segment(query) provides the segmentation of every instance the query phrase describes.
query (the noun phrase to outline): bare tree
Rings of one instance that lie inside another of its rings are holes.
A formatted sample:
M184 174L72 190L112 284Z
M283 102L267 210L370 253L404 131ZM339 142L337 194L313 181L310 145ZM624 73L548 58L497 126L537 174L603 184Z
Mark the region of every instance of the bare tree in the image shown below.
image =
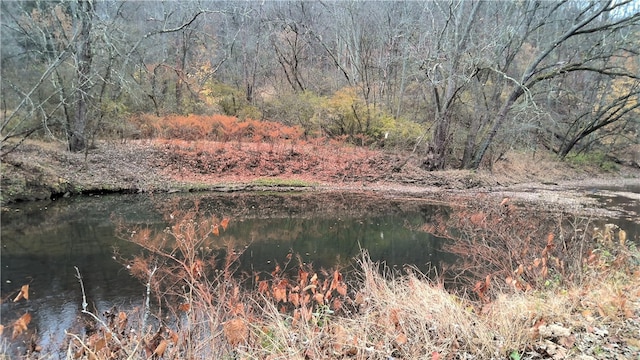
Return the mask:
M585 4L568 2L533 4L529 7L533 10L522 15L535 19L528 28L533 29L525 39L533 56L523 62L523 66L510 68L506 71L497 71L511 83L508 95L501 102L500 110L492 118L486 134L483 138L468 167L473 168L479 167L489 147L506 121L508 116L518 101L527 97L535 87L541 86L550 80L568 73L598 73L614 78L637 78L638 75L608 61L626 51L630 42L622 37L612 47L597 43L601 40L615 39L617 35L631 26L637 26L640 21L640 11L625 11L625 7L632 1L604 1ZM564 59L554 59L554 55L558 54L561 50L573 47L584 41L593 43L591 48L584 52L576 52L566 51L571 55ZM535 42L534 34L545 31L539 42Z
M70 151L80 151L87 148L89 138L104 125L105 114L112 108L120 108L109 104L129 102L136 96L136 91L123 91L123 89L135 90L136 85L140 86L139 76L141 68L135 60L136 56L149 49L154 37L187 31L201 15L219 12L215 10L197 7L184 10L180 18L173 19L170 12L165 14L162 22L151 21L151 26L144 26L141 33L135 23L146 23L151 17L145 18L143 10L147 10L134 3L80 0L66 2L41 1L3 4L3 51L6 44L13 44L11 58L3 58L2 69L2 92L12 94L13 104L3 103L4 112L1 127L3 145L9 138L24 136L43 129L52 137L56 131L63 131ZM182 107L182 87L191 90L184 79L188 78L186 60L195 41L188 37L179 48L178 66L173 68L178 78L176 101ZM33 122L34 115L40 115L40 122ZM193 33L186 32L184 36L193 37ZM127 10L134 10L134 16L130 15ZM134 19L134 25L126 21Z
M433 32L441 35L428 47L433 50L429 52L423 66L433 93L435 108L435 127L433 135L433 143L429 148L429 152L422 166L431 170L445 169L451 139L450 129L454 119L455 106L459 98L460 94L477 74L478 68L477 64L478 58L470 55L473 48L471 41L471 33L476 21L482 2L451 1L443 4L437 2L434 10L443 21L436 23Z
M626 8L630 1L581 3L569 1L551 2L528 1L520 2L485 2L461 0L434 2L428 8L432 15L429 25L424 27L427 37L414 46L422 50L422 68L433 95L431 102L435 108L432 143L423 165L428 169L444 169L450 159L456 160L456 165L465 168L478 168L491 146L497 143L510 146L525 133L533 137L551 125L543 119L551 119L542 95L564 90L552 86L572 86L567 82L553 81L572 74L577 78L593 73L601 76L609 83L619 78L634 79L638 74L622 65L614 59L636 57L629 49L634 49L633 37L629 35L630 28L637 26L640 16L636 8ZM635 87L631 86L629 90L615 99L608 97L604 109L610 109L596 123L603 126L582 128L577 134L589 134L625 117L608 116L615 108L617 115L628 115L633 110L629 105L636 97ZM574 121L568 117L556 121ZM573 139L578 141L583 137L579 135ZM463 149L461 158L458 149Z
M352 104L353 131L371 135L382 113L386 122L411 120L429 129L425 139L423 167L433 170L455 167L475 169L494 160L513 147L526 148L547 147L562 157L587 145L609 142L603 138L631 136L638 123L638 43L640 8L633 0L614 0L586 2L568 0L548 1L531 0L495 2L471 0L445 0L422 2L237 2L233 1L147 2L78 0L68 1L2 2L2 117L0 121L1 141L41 131L68 142L71 151L83 150L94 134L127 112L181 113L214 111L204 103L211 100L216 87L233 94L232 102L253 112L269 102L268 90L316 99L348 94ZM324 110L307 109L317 119Z
M269 30L271 41L271 45L275 53L277 61L287 82L294 92L304 92L307 88L304 72L308 66L308 61L309 49L312 45L312 40L310 28L313 28L313 4L305 2L287 2L285 3L275 2L270 10L268 15L272 17Z
M74 30L78 35L74 60L77 65L76 72L76 82L74 94L75 110L75 114L70 125L69 151L80 151L85 149L86 144L85 131L87 123L87 110L92 83L90 78L92 58L92 48L91 31L95 10L93 4L90 0L79 0L71 6L74 23Z

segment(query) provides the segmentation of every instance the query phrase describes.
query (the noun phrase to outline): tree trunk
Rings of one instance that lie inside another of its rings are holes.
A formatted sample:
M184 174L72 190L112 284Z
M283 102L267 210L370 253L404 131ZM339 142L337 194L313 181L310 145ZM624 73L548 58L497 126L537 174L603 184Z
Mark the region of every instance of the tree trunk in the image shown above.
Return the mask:
M479 119L475 117L470 120L470 124L466 140L465 145L461 167L465 169L469 168L472 162L473 156L476 150L477 145L476 140L478 137L478 135L480 124L484 122L481 115Z
M446 153L449 146L449 139L450 117L448 111L446 111L442 114L440 114L434 135L434 142L433 147L429 149L429 153L423 167L430 171L435 170L443 170L446 165Z
M184 101L184 84L186 73L186 68L187 54L189 49L189 45L190 37L183 32L179 40L179 44L177 44L178 53L178 57L176 69L176 73L177 77L175 85L176 114L184 114L184 109L183 105Z
M70 129L69 150L75 152L84 150L87 144L86 138L87 110L91 84L89 80L92 59L90 34L92 25L93 6L91 1L79 0L77 4L78 8L77 16L80 22L80 26L76 53L77 65L76 73L77 79L77 85L75 91L75 114Z
M510 111L512 106L521 95L525 93L522 87L517 87L512 92L501 109L487 137L480 147L469 167L469 169L478 169L489 147L492 143L494 139Z
M445 170L447 157L451 151L450 140L451 136L450 131L452 121L453 105L460 91L467 86L471 78L475 77L477 69L464 76L460 75L464 73L464 68L469 66L463 60L469 44L471 30L477 19L477 15L482 3L478 1L473 4L470 12L464 24L457 22L465 18L464 15L467 10L465 6L460 6L455 17L451 11L447 24L451 21L452 25L446 25L443 31L449 26L453 27L450 35L442 35L439 52L450 55L452 60L448 66L433 68L442 68L446 69L442 75L447 81L436 81L433 89L437 115L437 122L433 137L433 146L429 148L429 152L426 159L421 167L431 170ZM438 88L438 82L446 84L441 92ZM444 47L447 43L452 43L452 47ZM450 5L453 12L453 1Z

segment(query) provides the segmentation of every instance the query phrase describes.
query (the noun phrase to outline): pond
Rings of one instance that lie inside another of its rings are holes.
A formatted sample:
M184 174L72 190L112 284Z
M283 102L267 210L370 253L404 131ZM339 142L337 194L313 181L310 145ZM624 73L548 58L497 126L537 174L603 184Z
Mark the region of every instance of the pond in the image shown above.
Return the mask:
M312 263L315 269L339 267L347 275L364 248L373 260L383 262L390 268L400 269L407 263L428 274L454 262L455 256L442 250L448 240L420 230L423 225L441 223L450 216L453 207L433 203L425 199L383 197L379 194L328 192L324 193L215 193L111 195L65 198L50 201L16 204L6 207L2 213L2 247L1 260L2 322L5 326L27 311L34 317L30 325L36 329L45 353L55 353L65 338L65 332L76 324L83 297L75 266L81 273L90 310L100 314L115 306L122 308L142 306L146 289L142 283L130 276L122 260L116 261L114 250L126 259L141 253L139 246L116 235L116 222L128 230L147 227L160 231L168 225L171 214L179 210L196 209L199 215L230 219L229 226L215 240L222 250L228 243L244 252L240 258L238 272L252 274L272 271L278 263L284 263L289 253L297 254L304 263ZM29 301L11 301L23 284L30 285ZM619 220L626 226L632 226L631 239L637 240L637 223L628 218ZM616 206L632 206L616 198Z
M129 307L142 304L145 287L141 282L131 277L123 264L114 259L114 248L124 257L131 257L141 252L137 245L116 237L116 222L123 221L125 228L150 227L159 230L167 226L167 215L177 210L198 207L198 212L204 216L229 217L229 227L216 240L222 249L228 243L243 251L238 271L249 274L272 271L277 263L284 263L289 252L296 254L306 263L312 263L315 269L339 267L347 273L362 249L367 249L373 261L384 261L390 268L411 264L426 272L443 262L451 261L451 256L441 251L444 240L416 229L435 215L443 215L449 211L447 207L427 202L373 198L369 195L337 193L311 194L231 194L117 195L63 198L54 201L17 204L9 207L2 214L1 286L3 299L2 314L31 313L40 337L52 344L60 344L77 317L82 301L82 294L75 267L81 272L90 308L102 313L115 305ZM30 301L13 303L11 299L24 284L30 284Z

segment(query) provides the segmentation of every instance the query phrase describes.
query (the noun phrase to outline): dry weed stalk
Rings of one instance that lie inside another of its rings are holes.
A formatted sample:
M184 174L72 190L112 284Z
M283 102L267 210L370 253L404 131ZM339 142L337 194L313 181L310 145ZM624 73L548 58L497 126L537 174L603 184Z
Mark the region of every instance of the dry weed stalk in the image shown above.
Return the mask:
M159 352L186 358L205 356L217 357L246 342L248 332L243 325L250 312L243 302L239 279L233 277L240 253L229 245L221 250L214 239L229 226L229 219L212 216L205 218L197 218L199 204L194 204L193 208L186 212L175 211L167 216L170 226L161 231L154 231L148 228L141 228L131 231L120 225L120 236L141 246L144 254L125 261L131 274L147 284L148 296L154 296L157 302L155 318L156 326L149 323L148 327L160 327L154 335L145 327L143 332L150 334L143 340L146 356L158 356ZM147 321L143 321L143 326L147 326ZM147 302L147 311L150 306Z
M458 263L449 269L445 276L459 282L462 286L473 290L480 300L488 302L492 299L491 292L495 290L496 294L503 290L525 291L558 285L562 282L571 283L581 267L581 257L588 239L576 230L570 231L571 226L561 214L539 213L534 217L529 215L529 210L517 207L507 198L498 204L490 199L480 199L470 206L455 208L448 217L437 217L436 223L424 225L423 230L453 240L445 246L445 251L458 255Z

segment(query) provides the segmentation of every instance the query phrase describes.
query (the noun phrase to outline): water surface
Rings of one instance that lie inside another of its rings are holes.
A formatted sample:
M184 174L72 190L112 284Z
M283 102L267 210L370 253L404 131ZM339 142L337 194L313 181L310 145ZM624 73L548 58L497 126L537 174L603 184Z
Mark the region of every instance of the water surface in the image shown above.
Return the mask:
M36 202L12 205L2 213L1 291L4 301L2 305L3 324L13 320L26 311L33 315L32 324L45 344L61 344L65 331L75 324L82 301L82 294L75 267L81 272L90 309L100 314L114 306L119 308L142 306L145 289L141 282L131 277L122 262L114 260L114 248L126 259L142 252L137 245L116 236L116 222L122 221L126 228L147 227L160 231L170 223L168 215L179 210L197 209L200 216L230 217L229 227L215 240L222 249L229 243L243 252L238 271L249 274L272 271L277 263L283 263L289 251L299 255L303 262L312 264L317 269L338 266L347 274L362 249L367 249L373 260L385 262L390 268L412 263L425 272L452 258L440 251L444 240L415 229L433 216L446 214L449 208L424 201L395 200L373 197L369 194L235 194L117 195L65 198L47 202ZM23 284L30 284L30 300L16 303L8 302Z
M443 224L454 211L452 207L419 199L388 198L374 193L244 193L210 194L206 193L149 195L145 194L63 198L58 200L15 204L4 208L2 213L1 292L3 301L1 306L2 324L7 325L27 311L34 316L30 327L36 330L45 353L56 353L65 338L65 330L75 331L83 297L75 266L81 273L90 310L100 314L112 308L130 308L143 305L145 285L130 276L124 262L143 251L136 244L116 235L116 223L123 224L125 231L142 227L160 231L171 223L171 214L192 210L201 216L231 219L229 227L216 238L214 246L224 249L229 244L243 252L237 271L248 275L272 271L277 263L282 264L290 252L297 254L304 263L313 265L315 270L339 267L348 277L362 249L366 249L373 260L383 262L390 268L400 268L408 264L428 273L454 261L454 257L441 249L449 241L417 229L426 224ZM627 215L617 219L593 219L602 222L613 222L626 229L632 241L638 241L638 203L627 197L610 195L611 188L592 191L605 207L621 208ZM23 284L30 284L30 300L15 303L10 302ZM115 248L125 261L114 259ZM635 188L621 191L635 192Z

